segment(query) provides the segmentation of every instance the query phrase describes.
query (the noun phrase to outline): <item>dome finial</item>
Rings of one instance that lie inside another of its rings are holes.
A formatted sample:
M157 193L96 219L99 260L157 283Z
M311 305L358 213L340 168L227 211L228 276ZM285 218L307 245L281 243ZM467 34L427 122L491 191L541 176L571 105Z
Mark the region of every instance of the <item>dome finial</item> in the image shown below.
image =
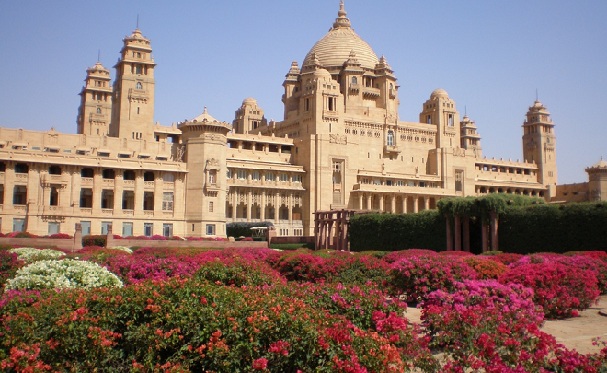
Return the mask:
M338 12L338 16L335 21L333 25L334 30L335 29L340 28L350 28L351 26L350 20L347 17L347 13L345 9L344 1L340 0L340 7Z

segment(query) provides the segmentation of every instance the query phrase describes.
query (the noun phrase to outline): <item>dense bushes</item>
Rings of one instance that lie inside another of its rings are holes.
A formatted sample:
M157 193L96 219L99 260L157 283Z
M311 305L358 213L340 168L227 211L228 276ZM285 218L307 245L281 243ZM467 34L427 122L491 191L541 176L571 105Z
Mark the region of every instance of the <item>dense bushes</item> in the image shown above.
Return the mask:
M586 309L597 300L600 294L597 277L593 271L581 269L573 265L567 265L553 259L542 259L538 262L532 262L533 258L526 257L512 265L510 270L500 277L499 281L506 284L511 283L516 283L534 290L534 300L537 305L542 306L547 318L562 318L577 316L577 310Z
M227 236L232 237L252 237L253 233L251 229L253 227L273 227L273 224L270 222L237 222L233 223L226 223L226 232Z
M597 276L604 276L604 267L593 263L606 263L607 256L597 252L565 255L547 254L508 258L510 265L492 259L501 255L473 256L468 253L412 250L381 255L300 251L283 253L267 249L193 250L140 248L130 252L89 247L77 255L95 261L120 275L127 285L121 288L46 290L6 290L0 298L0 369L10 372L79 371L183 372L188 371L343 372L462 371L519 371L594 372L607 370L607 349L595 355L582 355L558 345L553 337L540 331L544 308L556 304L564 312L589 307L598 293ZM405 300L421 301L423 325L410 324L404 316ZM16 263L15 253L5 258L11 269ZM566 313L550 311L547 317L562 317ZM501 282L475 278L494 278L498 275ZM521 284L523 276L529 283Z
M500 214L499 237L499 246L502 251L526 254L533 252L553 252L562 253L573 250L607 250L607 241L604 234L607 230L607 203L578 203L580 204L554 205L540 205L521 208L511 208Z
M418 247L436 250L442 250L446 247L445 240L445 219L436 211L425 211L420 213L400 215L390 214L371 214L355 215L350 221L350 247L352 251L380 250L385 251L395 251Z
M543 204L536 199L506 194L496 194L481 198L471 197L441 200L438 204L451 213L456 212L472 217L470 234L474 252L481 253L480 223L489 208L496 208L499 212L499 249L504 252L527 254L535 252L554 252L563 253L573 250L585 251L600 250L607 251L607 242L604 238L604 234L607 230L607 203L583 203L560 205ZM396 215L392 214L373 214L355 215L350 222L350 243L352 251L380 250L393 251L415 248L424 248L439 251L446 249L446 218L437 211L424 211L417 214Z

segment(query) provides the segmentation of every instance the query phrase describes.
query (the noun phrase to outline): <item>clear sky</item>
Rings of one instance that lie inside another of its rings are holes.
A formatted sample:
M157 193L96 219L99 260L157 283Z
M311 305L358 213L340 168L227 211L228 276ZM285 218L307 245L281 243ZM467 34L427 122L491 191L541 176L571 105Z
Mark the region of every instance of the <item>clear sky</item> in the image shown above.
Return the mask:
M113 67L119 56L123 38L135 29L138 15L141 32L151 40L156 64L156 121L166 125L198 116L206 105L210 114L220 120L231 122L244 97L255 97L269 119L282 120L282 83L292 61L301 62L314 43L325 35L337 15L339 0L123 1L64 1L0 0L0 126L75 133L79 95L88 67L95 65L100 50L100 61L115 75ZM559 184L587 181L584 169L607 156L607 0L564 0L454 1L346 0L345 5L354 30L371 45L378 56L384 55L398 77L401 121L417 121L423 103L435 88L445 88L463 116L464 110L476 122L485 156L516 160L522 157L521 126L528 108L538 96L551 113L556 126Z

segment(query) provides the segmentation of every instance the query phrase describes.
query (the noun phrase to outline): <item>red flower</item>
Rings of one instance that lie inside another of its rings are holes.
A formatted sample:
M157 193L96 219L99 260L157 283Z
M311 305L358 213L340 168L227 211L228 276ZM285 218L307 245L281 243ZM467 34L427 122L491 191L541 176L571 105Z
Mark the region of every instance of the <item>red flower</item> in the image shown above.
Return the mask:
M268 359L262 357L253 361L253 365L252 366L254 370L263 370L267 369L268 361Z

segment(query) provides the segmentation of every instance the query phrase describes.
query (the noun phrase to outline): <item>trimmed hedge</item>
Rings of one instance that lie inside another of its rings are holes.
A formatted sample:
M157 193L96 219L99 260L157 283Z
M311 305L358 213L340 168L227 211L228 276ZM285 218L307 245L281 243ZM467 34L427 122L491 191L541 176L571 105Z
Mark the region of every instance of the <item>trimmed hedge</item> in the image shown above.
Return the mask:
M508 205L499 213L499 249L503 252L525 254L539 252L550 252L563 253L571 251L607 251L607 241L604 236L607 231L607 203L576 203L560 205L538 203L533 199L522 200L532 204L518 203ZM355 215L350 222L350 247L352 251L364 251L371 250L394 251L417 248L441 251L446 249L445 217L435 210L411 214L402 215L386 214L375 214ZM471 251L478 253L481 249L481 220L473 218L470 222ZM451 203L442 207L455 211L457 204ZM472 200L466 197L464 202L468 203Z
M593 251L598 250L607 251L607 241L604 236L607 231L607 203L578 203L562 205L539 205L526 207L510 208L499 216L499 247L501 251L515 253L548 252L564 253L570 251Z
M226 223L226 232L228 237L252 237L253 234L251 230L252 227L272 227L273 223L265 221L266 222L246 222Z
M397 215L393 214L373 214L355 215L350 221L350 251L367 251L371 250L390 251L395 251L413 248L421 248L435 250L443 250L446 246L445 219L435 209L414 214Z

